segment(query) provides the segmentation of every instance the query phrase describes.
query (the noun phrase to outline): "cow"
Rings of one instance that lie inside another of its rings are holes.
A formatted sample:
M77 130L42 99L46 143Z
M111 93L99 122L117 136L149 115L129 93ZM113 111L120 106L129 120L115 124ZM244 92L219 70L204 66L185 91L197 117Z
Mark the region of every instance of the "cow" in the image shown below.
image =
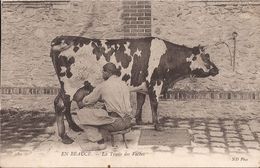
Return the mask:
M205 52L205 48L199 45L192 48L187 47L183 45L178 45L162 39L154 37L147 37L135 39L93 39L76 36L59 36L52 40L50 54L60 85L60 91L54 101L54 104L58 129L58 133L61 138L63 143L68 144L74 142L71 138L65 134L64 114L66 118L70 128L75 131L83 131L72 119L70 111L71 102L74 101L77 103L79 108L82 108L82 101L84 97L90 93L97 84L101 82L101 70L103 65L108 62L114 63L117 67L121 67L121 74L120 78L128 84L130 88L141 88L137 94L136 124L142 123L142 107L145 101L146 94L149 96L152 115L152 119L155 129L159 131L159 124L157 111L159 96L166 94L168 88L172 87L177 81L191 76L204 78L210 76L218 75L219 71L215 64L211 62L209 54Z

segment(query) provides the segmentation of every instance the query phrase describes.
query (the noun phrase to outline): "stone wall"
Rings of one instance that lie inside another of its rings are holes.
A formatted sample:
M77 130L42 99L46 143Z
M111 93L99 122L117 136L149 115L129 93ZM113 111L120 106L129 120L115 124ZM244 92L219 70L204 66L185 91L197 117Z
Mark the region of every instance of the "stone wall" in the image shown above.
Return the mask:
M184 44L190 47L200 44L203 45L210 45L207 50L210 54L212 59L220 69L220 74L215 77L204 79L197 79L195 83L193 80L187 79L176 84L175 89L193 90L234 91L260 91L260 51L258 48L260 44L260 11L260 6L247 4L237 5L230 4L226 5L220 4L211 4L206 2L198 1L153 0L151 1L115 1L111 0L101 1L88 1L73 1L61 4L29 5L15 5L3 6L1 12L1 20L2 30L1 43L1 86L6 87L59 87L58 82L49 54L51 40L59 35L79 35L92 38L117 38L145 36L151 35L157 37L179 44ZM230 63L230 59L233 52L233 47L232 32L238 32L236 51L235 71L233 72ZM213 45L221 41L225 42L229 47L223 44L217 46Z
M91 38L122 38L124 33L123 32L121 15L122 13L122 5L116 1L97 1L73 1L62 5L56 4L43 6L41 3L32 4L4 5L1 11L1 29L2 33L1 58L1 80L2 86L31 87L59 87L58 81L49 55L51 40L57 36L62 35L79 35Z
M207 51L210 55L212 60L219 68L221 72L217 76L205 79L197 79L196 82L189 79L181 81L175 85L175 88L187 90L198 90L253 91L259 91L260 89L260 33L260 5L251 5L244 3L236 5L223 2L217 4L198 1L199 2L168 1L164 1L152 1L152 35L175 43L192 47L199 44L204 45L209 45ZM232 39L232 32L237 32L235 70L234 73L230 61L234 48L234 42ZM223 44L214 45L219 42L224 42L228 45ZM231 53L230 56L229 49Z

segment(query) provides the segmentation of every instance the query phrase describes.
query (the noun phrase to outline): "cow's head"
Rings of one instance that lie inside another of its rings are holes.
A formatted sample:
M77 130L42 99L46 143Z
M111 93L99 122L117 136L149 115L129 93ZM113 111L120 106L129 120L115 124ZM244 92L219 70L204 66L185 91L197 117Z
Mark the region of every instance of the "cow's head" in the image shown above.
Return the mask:
M192 54L189 58L185 59L190 63L191 76L196 77L203 77L214 76L218 74L219 72L218 68L216 66L212 61L211 63L210 57L208 53L205 53L205 51L204 47L200 46L199 46L192 48Z

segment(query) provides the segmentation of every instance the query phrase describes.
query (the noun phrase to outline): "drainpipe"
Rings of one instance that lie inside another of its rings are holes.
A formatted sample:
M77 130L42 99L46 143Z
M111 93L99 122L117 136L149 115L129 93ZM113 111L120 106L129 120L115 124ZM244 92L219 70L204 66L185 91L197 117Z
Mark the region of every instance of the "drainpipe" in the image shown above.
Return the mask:
M233 71L235 71L235 63L236 49L236 38L238 35L238 33L237 32L233 32L232 35L233 38L232 38L234 41L234 47L233 56L232 63L233 67Z

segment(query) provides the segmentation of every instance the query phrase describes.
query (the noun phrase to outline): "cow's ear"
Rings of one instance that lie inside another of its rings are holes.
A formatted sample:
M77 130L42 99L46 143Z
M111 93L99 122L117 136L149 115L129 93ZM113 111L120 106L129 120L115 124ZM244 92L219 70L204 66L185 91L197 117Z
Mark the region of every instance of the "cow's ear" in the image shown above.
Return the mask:
M193 55L197 55L200 54L200 46L197 46L192 48L192 53Z

